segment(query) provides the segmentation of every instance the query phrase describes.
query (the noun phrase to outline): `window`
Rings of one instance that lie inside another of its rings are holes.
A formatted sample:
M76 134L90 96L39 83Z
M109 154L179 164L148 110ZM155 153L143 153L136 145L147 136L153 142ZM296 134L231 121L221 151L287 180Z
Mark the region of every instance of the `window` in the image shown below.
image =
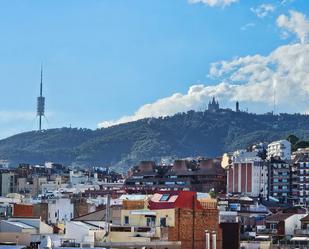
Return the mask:
M152 226L150 227L155 226L155 223L156 217L147 217L146 222L146 226L148 227Z
M129 224L129 216L125 216L124 219L124 224L127 225Z
M136 179L142 179L144 177L142 176L134 176L131 178Z
M57 212L55 212L55 219L57 216Z
M162 218L160 218L160 226L162 227L166 227L166 218L164 217Z
M270 229L276 229L277 228L277 224L273 223L272 223L269 225Z

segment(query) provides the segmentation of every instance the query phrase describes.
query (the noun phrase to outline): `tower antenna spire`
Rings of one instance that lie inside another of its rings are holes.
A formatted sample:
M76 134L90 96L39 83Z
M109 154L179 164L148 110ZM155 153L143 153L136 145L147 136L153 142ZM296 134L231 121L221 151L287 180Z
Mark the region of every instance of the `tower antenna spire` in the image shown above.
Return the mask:
M39 118L39 131L43 130L42 129L42 117L45 116L45 97L43 97L43 67L41 63L40 81L40 94L38 98L37 96L37 115Z
M273 114L277 113L276 112L276 92L277 80L276 77L273 81Z
M40 97L42 97L43 87L43 67L41 63L41 74L40 89Z

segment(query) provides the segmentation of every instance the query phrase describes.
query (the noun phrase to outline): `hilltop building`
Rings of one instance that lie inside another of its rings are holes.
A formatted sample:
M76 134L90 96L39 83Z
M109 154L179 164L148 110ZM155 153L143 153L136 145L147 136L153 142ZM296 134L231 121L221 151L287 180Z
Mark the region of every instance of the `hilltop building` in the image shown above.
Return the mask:
M236 112L240 112L239 103L237 100L236 105Z
M216 100L214 96L211 102L210 100L208 106L208 111L212 112L216 112L219 111L220 107L219 106L219 102L217 101Z

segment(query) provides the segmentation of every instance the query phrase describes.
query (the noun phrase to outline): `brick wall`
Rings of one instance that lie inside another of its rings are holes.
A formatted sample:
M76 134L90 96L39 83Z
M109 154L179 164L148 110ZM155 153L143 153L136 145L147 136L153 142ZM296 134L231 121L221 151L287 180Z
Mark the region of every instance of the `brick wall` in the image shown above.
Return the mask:
M145 207L145 201L143 200L123 200L123 209L128 210L140 209L144 209Z
M13 217L34 217L34 210L33 205L18 204L14 204L13 213Z
M34 204L34 216L36 217L40 217L42 221L47 222L48 220L48 204L46 203L37 203L39 204Z
M218 223L218 209L208 209L196 210L184 208L175 209L175 227L168 227L168 241L181 241L181 249L205 249L205 230L216 231L217 235L217 249L221 249L222 239L222 235L221 230ZM193 219L194 215L196 217Z
M87 202L86 199L75 199L73 200L74 208L74 218L79 217L85 215L89 213L90 206Z

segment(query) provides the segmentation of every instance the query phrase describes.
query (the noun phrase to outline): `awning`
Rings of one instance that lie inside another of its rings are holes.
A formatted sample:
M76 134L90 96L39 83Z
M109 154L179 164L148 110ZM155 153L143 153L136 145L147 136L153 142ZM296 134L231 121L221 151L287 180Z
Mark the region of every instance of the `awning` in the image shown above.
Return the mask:
M130 214L133 215L145 215L152 216L156 216L156 212L152 211L144 210L133 210L135 211L131 211Z

